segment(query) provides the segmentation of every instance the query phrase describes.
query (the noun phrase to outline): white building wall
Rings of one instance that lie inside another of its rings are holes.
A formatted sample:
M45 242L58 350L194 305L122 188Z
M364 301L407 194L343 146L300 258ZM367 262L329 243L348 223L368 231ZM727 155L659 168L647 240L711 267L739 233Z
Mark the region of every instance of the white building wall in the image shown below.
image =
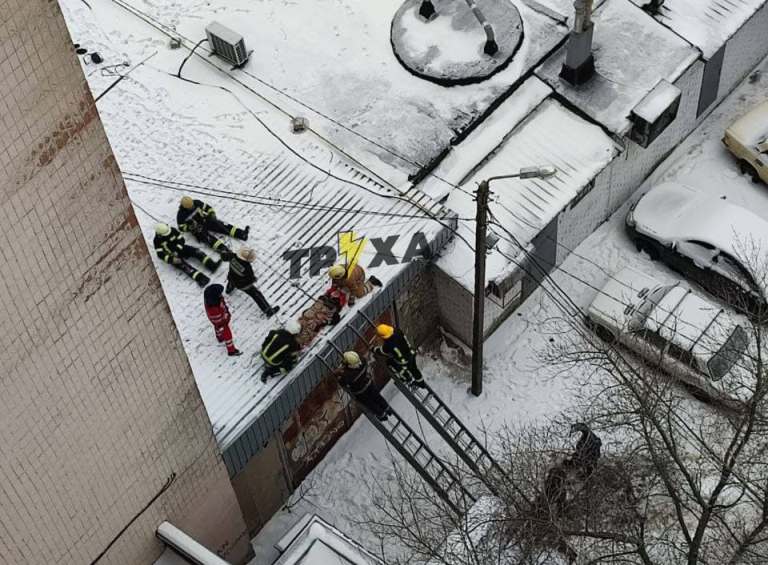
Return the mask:
M609 214L618 209L653 170L697 125L697 113L699 95L704 66L703 61L697 60L673 83L681 90L681 99L677 116L667 129L646 148L641 147L633 141L626 138L620 141L625 145L624 151L609 166L610 180L608 210Z
M718 94L718 101L732 91L737 85L768 53L768 2L766 2L738 31L727 43L720 78Z

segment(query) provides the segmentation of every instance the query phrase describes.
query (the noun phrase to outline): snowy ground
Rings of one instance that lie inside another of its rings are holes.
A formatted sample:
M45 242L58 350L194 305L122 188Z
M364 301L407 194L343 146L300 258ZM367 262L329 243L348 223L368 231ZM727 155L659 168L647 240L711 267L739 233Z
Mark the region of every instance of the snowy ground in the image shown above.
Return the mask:
M567 406L574 393L573 378L555 376L540 363L538 354L558 337L549 332L548 318L561 315L558 309L541 291L537 291L486 342L485 390L482 397L475 398L467 394L468 370L444 360L426 358L422 364L425 375L435 389L470 427L476 430L483 426L492 431L507 423L531 423L551 418ZM368 422L361 418L329 453L307 480L315 488L290 512L279 512L253 541L257 556L253 563L270 563L275 556L273 542L305 512L315 512L373 550L377 543L354 522L369 505L371 477L384 482L391 477L388 446ZM636 197L659 181L676 180L714 194L723 195L768 219L768 186L753 183L739 172L735 162L721 144L720 139L726 126L764 98L768 79L768 62L768 58L758 66L758 71L736 89L685 142L681 144L636 193ZM677 275L638 252L625 235L623 224L628 203L577 248L552 276L583 309L595 293L586 283L600 286L609 273L629 265L663 280L676 280ZM385 391L396 409L416 423L415 412L391 384ZM425 425L427 439L440 453L446 453L446 448ZM564 429L563 446L569 445Z

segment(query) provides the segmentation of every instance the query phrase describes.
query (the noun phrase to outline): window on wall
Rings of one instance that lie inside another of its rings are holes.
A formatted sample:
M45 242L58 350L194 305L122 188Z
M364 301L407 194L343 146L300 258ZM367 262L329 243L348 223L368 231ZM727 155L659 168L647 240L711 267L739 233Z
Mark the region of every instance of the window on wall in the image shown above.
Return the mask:
M718 91L725 49L725 44L706 62L704 70L700 92L697 113L697 117L707 110L718 97Z

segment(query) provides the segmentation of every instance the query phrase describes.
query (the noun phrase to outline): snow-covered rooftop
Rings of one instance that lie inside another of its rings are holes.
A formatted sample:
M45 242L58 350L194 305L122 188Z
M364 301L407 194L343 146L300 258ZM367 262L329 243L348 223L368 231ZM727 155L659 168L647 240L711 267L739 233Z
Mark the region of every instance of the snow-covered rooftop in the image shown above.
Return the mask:
M500 180L491 184L492 195L490 208L493 218L511 232L524 247L611 161L618 151L616 145L602 129L577 116L552 99L546 99L496 147L494 151L462 184L463 190L453 190L447 201L447 206L459 213L460 217L471 217L476 205L472 193L480 181L492 176L514 173L525 166L554 165L557 169L557 175L544 179L520 179ZM454 240L449 250L437 261L441 268L467 288L473 288L473 251L460 241ZM502 279L514 267L509 258L518 256L521 251L504 232L491 226L502 238L487 259L487 281ZM469 241L474 242L474 223L460 222L459 232Z
M654 18L700 49L704 58L708 61L742 25L764 4L764 0L666 0ZM642 6L648 4L649 0L631 0L635 5Z
M435 199L440 200L448 195L454 186L463 183L468 175L489 155L493 152L519 123L552 92L551 88L534 76L527 80L489 116L478 126L459 144L452 147L434 171L419 185L419 189Z
M315 515L305 515L277 544L283 553L273 565L382 565L381 561L355 542L331 525Z
M673 83L698 57L698 51L683 39L654 20L628 0L608 0L593 12L594 32L593 49L596 72L587 84L580 87L572 87L559 77L565 54L565 45L536 70L537 75L585 113L614 133L625 134L630 126L629 116L633 108L663 79Z
M121 0L189 40L189 46L205 37L204 28L211 21L216 20L240 33L253 54L247 68L232 72L249 85L294 112L308 116L313 127L327 135L351 154L400 181L441 153L455 136L479 117L526 72L541 61L568 34L567 26L559 22L551 11L530 8L521 0L511 0L518 8L523 21L524 39L514 59L505 69L486 81L474 85L446 88L412 75L394 57L390 40L390 23L402 0L377 0L373 2L340 2L332 0L315 0L300 2L255 2L251 0L198 0L182 3L175 1ZM120 23L125 31L120 34L125 41L146 41L141 34L133 35ZM112 0L93 0L94 10L101 11ZM547 0L541 4L561 5L563 0ZM406 123L409 127L392 127Z
M259 255L254 267L259 278L258 285L270 302L283 308L277 317L267 321L250 298L239 291L229 296L235 345L246 355L230 359L216 339L203 310L202 290L188 278L152 256L215 433L222 447L232 442L286 388L289 379L274 379L264 386L259 379L261 363L257 355L267 331L303 310L328 284L324 268L310 269L311 257L304 256L297 278L291 274L291 262L287 257L292 251L326 246L337 248L338 232L349 231L370 238L400 237L392 249L393 258L370 270L386 283L405 267L401 263L413 233L423 233L428 241L443 227L428 216L442 210L423 193L403 193L363 172L312 134L291 135L288 118L231 79L226 73L194 57L185 64L183 76L194 83L174 77L188 50L169 50L167 37L141 19L106 0L91 1L92 10L79 0L60 0L73 40L105 60L99 68L82 61L94 96L108 92L98 101L98 108L150 250L156 221L174 222L180 196L188 192L214 206L222 219L252 227L248 243ZM168 2L162 15L171 21L186 8ZM373 245L367 245L359 263L367 268L376 250ZM107 88L117 80L115 69L131 73L107 92ZM226 264L210 279L220 283L226 278ZM188 236L189 243L203 246Z

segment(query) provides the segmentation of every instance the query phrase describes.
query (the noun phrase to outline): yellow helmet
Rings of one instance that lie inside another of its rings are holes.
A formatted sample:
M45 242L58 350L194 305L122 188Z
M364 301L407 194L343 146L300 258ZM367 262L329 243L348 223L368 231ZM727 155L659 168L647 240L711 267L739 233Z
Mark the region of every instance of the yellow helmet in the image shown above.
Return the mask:
M169 225L165 223L158 223L155 227L155 231L157 235L163 236L167 236L171 233L171 229Z
M346 268L342 265L338 264L333 266L329 269L328 273L331 279L339 279L343 278L346 274Z
M378 334L381 338L386 339L390 338L394 334L394 329L392 326L385 324L379 324L376 329Z
M183 196L181 199L180 203L182 208L188 209L192 209L194 205L193 199L191 197L187 196Z
M352 368L358 368L361 364L361 359L358 353L354 351L348 351L343 354L343 360L344 364Z

